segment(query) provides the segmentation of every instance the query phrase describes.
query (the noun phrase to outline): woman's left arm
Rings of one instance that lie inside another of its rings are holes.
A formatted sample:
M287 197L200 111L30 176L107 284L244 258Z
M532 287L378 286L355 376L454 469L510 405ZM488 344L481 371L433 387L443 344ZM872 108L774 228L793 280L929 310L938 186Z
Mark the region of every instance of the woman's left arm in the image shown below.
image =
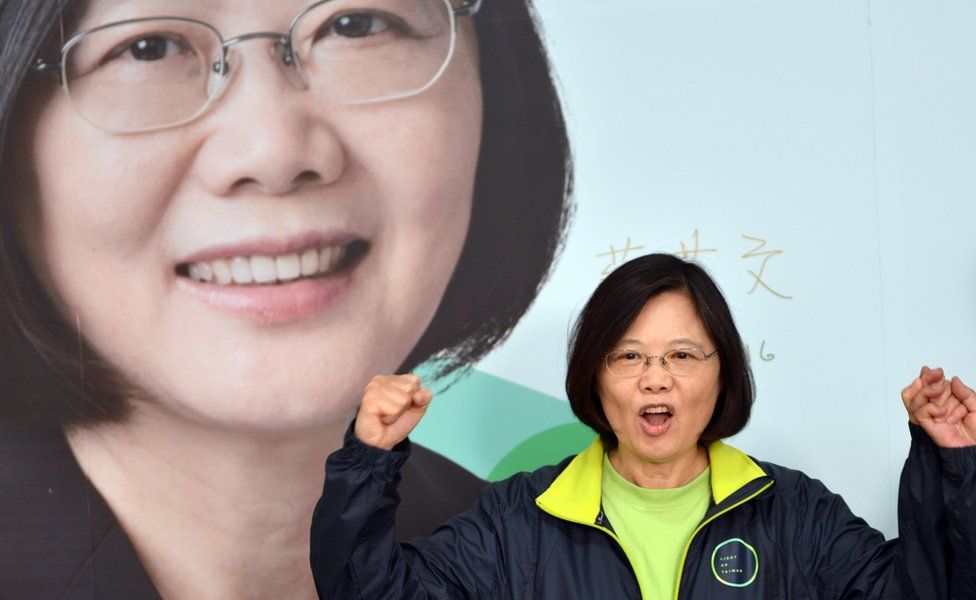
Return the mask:
M966 448L976 446L976 393L964 384L959 377L953 377L951 381L946 380L942 369L930 369L923 367L919 376L907 387L902 391L902 398L911 422L918 425L925 431L935 444L941 448Z
M931 370L923 368L919 376L901 394L911 421L921 428L936 447L940 460L941 507L921 502L903 487L900 502L907 502L909 506L899 506L900 520L916 524L926 518L926 512L943 517L946 548L933 549L933 553L941 550L941 556L951 557L945 567L950 598L976 598L976 530L976 394L957 377L947 382L941 369ZM908 475L916 480L932 480L930 474L916 472Z
M901 476L898 511L899 538L885 542L883 535L854 515L840 496L830 493L819 481L808 482L799 507L801 562L809 566L810 584L819 594L829 597L898 598L926 600L963 599L976 598L976 465L976 412L964 407L976 407L976 395L957 379L947 383L941 370L923 369L919 377L901 393L911 422L912 445Z

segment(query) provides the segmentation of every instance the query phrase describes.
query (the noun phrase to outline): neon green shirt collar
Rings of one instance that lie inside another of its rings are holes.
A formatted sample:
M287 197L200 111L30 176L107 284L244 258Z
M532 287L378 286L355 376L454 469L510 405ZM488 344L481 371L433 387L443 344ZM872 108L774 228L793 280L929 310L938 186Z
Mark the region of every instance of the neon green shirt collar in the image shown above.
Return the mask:
M604 447L600 439L596 438L589 447L575 457L545 491L536 498L536 504L545 511L565 520L588 524L594 523L601 510L601 482ZM765 472L746 454L720 441L715 441L707 447L711 471L711 490L714 504L719 504L736 491L755 479L766 476Z

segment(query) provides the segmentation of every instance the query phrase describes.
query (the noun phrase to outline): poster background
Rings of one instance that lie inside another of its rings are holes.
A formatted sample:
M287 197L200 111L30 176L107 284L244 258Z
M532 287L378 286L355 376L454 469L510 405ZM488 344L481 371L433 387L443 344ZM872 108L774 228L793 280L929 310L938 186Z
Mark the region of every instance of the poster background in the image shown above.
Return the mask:
M712 272L727 295L749 349L759 390L751 424L730 442L759 458L801 469L844 496L854 511L890 537L896 536L896 488L909 434L899 394L923 363L942 366L972 384L976 377L970 344L976 335L976 238L973 234L976 142L976 35L976 5L968 2L734 0L538 0L537 5L562 90L577 166L577 213L562 256L550 280L510 338L438 399L413 437L487 478L524 441L519 460L542 462L577 449L586 438L574 427L552 428L573 422L563 391L567 330L604 270L630 256L663 250L696 259Z

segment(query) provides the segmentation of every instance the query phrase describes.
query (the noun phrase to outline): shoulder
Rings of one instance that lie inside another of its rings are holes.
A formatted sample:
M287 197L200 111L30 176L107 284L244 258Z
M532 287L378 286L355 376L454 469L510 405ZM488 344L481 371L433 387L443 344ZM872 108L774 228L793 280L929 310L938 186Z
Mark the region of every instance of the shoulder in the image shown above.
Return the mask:
M537 511L536 499L546 491L572 460L575 456L569 456L557 464L542 467L530 472L520 472L505 479L491 484L487 487L482 499L483 505L495 513L501 519L507 519L517 514L527 514L533 516L541 515L541 511Z
M158 597L135 552L107 504L80 470L60 430L30 429L4 422L0 424L0 540L0 588L16 597L52 597L76 593L81 597L92 597L95 587L101 592L124 592L128 597L151 598Z
M890 549L884 550L885 536L852 511L842 496L831 491L823 482L800 471L771 463L759 462L760 466L776 481L765 501L757 503L761 518L774 533L783 539L791 540L800 563L820 565L816 568L826 568L825 574L846 561L857 561L872 554L881 561ZM830 576L825 575L824 582L830 582ZM838 555L843 559L836 561Z
M774 478L778 483L782 482L791 484L812 482L817 480L810 477L803 472L799 470L787 467L774 463L758 459L754 457L749 457L770 476Z
M840 496L830 491L823 482L799 470L769 462L753 459L776 483L765 496L778 498L790 503L800 510L805 510L815 504L827 500L841 500Z
M72 537L74 526L88 522L88 482L75 461L60 431L24 429L7 423L0 425L0 530L6 543L16 539L23 548L32 548L60 530L64 537Z
M533 500L540 494L544 492L565 469L576 455L572 455L565 458L555 465L547 465L530 472L521 472L514 475L493 485L495 489L506 495L531 496Z

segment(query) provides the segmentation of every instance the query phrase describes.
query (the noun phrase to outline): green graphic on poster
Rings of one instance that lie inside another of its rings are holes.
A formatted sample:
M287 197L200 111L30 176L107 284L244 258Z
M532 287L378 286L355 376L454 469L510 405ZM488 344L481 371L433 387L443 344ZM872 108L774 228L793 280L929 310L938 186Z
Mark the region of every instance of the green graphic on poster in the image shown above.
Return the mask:
M567 402L481 371L473 370L441 392L438 383L433 384L435 399L425 418L413 433L411 439L451 458L481 477L495 481L520 471L528 471L547 464L553 464L584 449L595 437L593 431L577 422Z

